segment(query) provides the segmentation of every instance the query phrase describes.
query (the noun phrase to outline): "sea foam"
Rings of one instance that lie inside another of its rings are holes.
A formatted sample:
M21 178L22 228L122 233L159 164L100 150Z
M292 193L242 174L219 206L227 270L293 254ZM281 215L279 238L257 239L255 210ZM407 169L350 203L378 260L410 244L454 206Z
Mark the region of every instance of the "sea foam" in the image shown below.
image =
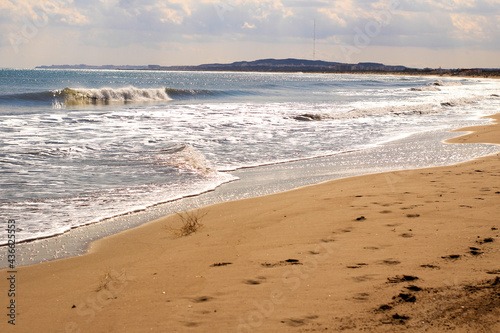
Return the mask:
M171 100L165 88L157 88L142 89L131 86L128 87L115 89L111 88L89 89L79 89L65 88L59 91L54 91L53 96L57 98L62 98L66 105L93 104L121 103L136 102L161 101Z

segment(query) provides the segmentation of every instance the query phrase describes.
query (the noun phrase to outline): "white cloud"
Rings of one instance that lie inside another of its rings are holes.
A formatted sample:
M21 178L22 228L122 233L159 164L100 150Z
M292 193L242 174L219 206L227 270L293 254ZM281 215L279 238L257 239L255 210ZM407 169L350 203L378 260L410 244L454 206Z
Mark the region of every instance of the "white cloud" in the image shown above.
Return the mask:
M21 22L30 21L34 22L38 26L45 25L56 22L62 22L74 25L80 25L89 23L89 19L79 10L81 9L72 6L72 0L42 0L38 1L18 0L3 0L0 4L0 12L2 12L4 21L13 24Z
M322 8L318 10L318 13L323 14L330 20L331 20L335 23L337 23L344 27L347 26L347 23L345 19L340 17L338 14L339 11L332 9L326 8Z
M247 22L246 21L242 27L242 29L254 29L257 27L253 24L250 24Z
M459 33L468 36L481 37L485 33L483 28L487 22L485 17L476 16L463 14L450 14L450 16L454 26L458 29Z
M499 49L500 35L500 0L257 0L0 0L0 46L9 46L8 35L13 33L25 39L20 48L35 58L40 50L33 49L34 45L47 48L47 52L53 52L61 45L70 44L82 54L91 54L83 51L90 48L99 49L104 53L114 53L118 49L134 48L159 53L169 48L165 45L185 45L175 51L182 52L188 49L202 49L218 43L252 43L269 52L274 49L276 54L281 54L281 45L296 45L299 49L311 43L313 32L313 22L316 21L316 36L318 48L328 50L341 44L351 44L359 31L364 32L368 27L375 28L371 33L369 50L378 47L418 47L423 50L454 49L457 45L483 50ZM23 36L26 22L36 23L36 32L27 37ZM0 55L2 62L8 56L13 64L19 59L2 49ZM50 36L44 36L44 44L34 42L50 32ZM199 62L206 62L200 53L189 57L199 57ZM232 53L214 47L217 52L228 55ZM396 3L400 3L397 10L387 10ZM66 63L73 62L69 54ZM137 63L143 62L138 58Z
M444 9L448 11L454 11L458 9L467 9L474 8L477 1L475 0L444 0L440 1L434 1L433 3L438 7Z

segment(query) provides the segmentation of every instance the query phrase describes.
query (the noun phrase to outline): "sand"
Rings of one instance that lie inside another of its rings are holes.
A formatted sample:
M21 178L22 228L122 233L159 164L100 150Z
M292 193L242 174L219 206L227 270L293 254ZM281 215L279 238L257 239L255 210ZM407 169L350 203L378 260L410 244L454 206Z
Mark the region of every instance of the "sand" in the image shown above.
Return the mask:
M191 235L179 236L181 216L173 215L95 242L87 255L18 268L15 273L16 305L15 326L8 324L9 284L7 270L1 271L0 298L4 313L0 328L2 332L303 332L323 331L412 332L454 330L458 332L500 332L500 153L453 166L384 173L341 179L277 194L209 206L189 213L203 225ZM475 142L500 143L500 115L495 115L495 124L464 129L473 132L450 141L460 143Z

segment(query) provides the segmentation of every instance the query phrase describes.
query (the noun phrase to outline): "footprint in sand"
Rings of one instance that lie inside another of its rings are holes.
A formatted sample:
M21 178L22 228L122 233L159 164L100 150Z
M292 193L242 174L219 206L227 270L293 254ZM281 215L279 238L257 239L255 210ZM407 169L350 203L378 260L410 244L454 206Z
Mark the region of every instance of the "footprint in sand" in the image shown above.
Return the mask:
M409 275L401 275L403 276L399 276L391 277L387 278L389 283L396 283L412 281L420 279L418 277Z
M364 282L369 280L373 280L374 278L373 279L374 274L365 274L367 275L358 276L350 278L357 282Z
M453 254L451 255L443 256L440 258L447 260L456 260L460 258L462 256L457 254Z
M482 250L476 247L469 247L470 250L469 253L475 256L477 256L483 254L484 252L480 251Z
M491 243L494 242L494 239L490 237L491 238L485 238L482 240L475 241L478 243L481 244L487 243Z
M262 283L262 282L266 280L266 278L264 277L259 277L256 279L249 279L244 281L245 284L254 285L258 285Z
M490 274L495 275L500 274L500 269L494 269L496 270L492 270L485 272L488 274Z
M396 296L393 297L393 299L397 300L401 300L405 302L414 303L416 302L416 296L415 296L411 294L403 293L401 293Z
M301 318L289 318L282 321L281 322L293 327L297 327L302 326L307 324L311 321L316 319L319 318L318 316L314 315L312 316L308 316Z
M369 299L370 294L368 293L366 293L362 292L364 293L359 293L354 296L353 299L359 301L368 301Z
M385 311L393 309L394 308L390 305L388 304L384 304L382 305L376 310L381 311Z
M276 262L278 263L263 263L261 264L262 266L270 268L271 267L283 266L290 265L304 265L297 259L287 259L287 260Z
M221 262L219 263L215 263L210 266L211 267L218 267L230 265L233 263L227 262Z
M423 289L419 287L414 285L412 285L405 287L405 288L411 291L416 291L414 292L422 291Z
M404 315L400 315L397 313L392 316L392 319L397 320L399 323L404 324L406 320L408 320L411 318L408 316Z
M327 243L334 242L335 240L331 238L325 238L320 240L322 241L320 242ZM349 231L344 231L347 232L351 232Z
M197 297L192 299L191 298L192 302L197 303L201 303L209 301L213 299L212 297L208 296L201 296Z
M386 260L382 260L377 262L378 264L387 265L396 265L401 264L401 262L397 260L387 259Z
M411 319L410 318L409 316L404 315L400 315L397 313L393 314L388 320L382 320L381 323L383 324L390 325L394 325L396 324L401 325L405 325L407 320Z
M365 263L357 263L359 264L345 266L350 269L355 269L360 268L364 266L365 266L369 265Z

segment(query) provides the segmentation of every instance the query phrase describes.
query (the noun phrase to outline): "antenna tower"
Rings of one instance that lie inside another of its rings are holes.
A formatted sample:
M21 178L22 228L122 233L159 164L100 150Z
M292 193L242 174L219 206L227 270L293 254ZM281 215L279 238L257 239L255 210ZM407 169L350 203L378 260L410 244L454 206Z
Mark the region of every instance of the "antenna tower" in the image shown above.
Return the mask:
M313 60L315 60L315 52L316 36L316 20L314 19L313 40Z

